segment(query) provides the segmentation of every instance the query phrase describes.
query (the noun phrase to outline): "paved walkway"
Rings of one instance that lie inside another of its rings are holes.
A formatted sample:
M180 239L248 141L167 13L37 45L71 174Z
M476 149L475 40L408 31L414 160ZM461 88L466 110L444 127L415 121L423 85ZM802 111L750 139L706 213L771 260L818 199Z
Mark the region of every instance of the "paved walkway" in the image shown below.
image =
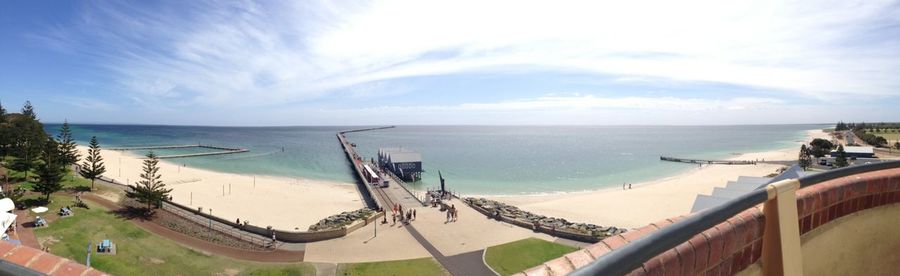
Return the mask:
M17 215L16 222L16 231L14 235L18 235L17 239L19 239L22 245L27 246L38 249L41 249L41 247L35 236L33 231L34 229L33 225L34 217L28 209L22 210L15 209L13 213Z
M469 275L476 276L491 276L495 275L483 262L479 251L457 255L452 257L445 256L423 237L415 228L412 224L406 226L406 228L413 237L446 269L453 275L460 276L465 276ZM472 257L473 253L477 254L477 258Z

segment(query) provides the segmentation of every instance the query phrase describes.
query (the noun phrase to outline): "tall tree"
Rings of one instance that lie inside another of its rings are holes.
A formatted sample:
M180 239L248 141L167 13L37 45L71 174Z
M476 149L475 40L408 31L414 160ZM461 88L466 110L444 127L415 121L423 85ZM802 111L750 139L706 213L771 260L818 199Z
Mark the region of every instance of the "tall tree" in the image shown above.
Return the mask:
M798 161L800 167L804 170L811 166L812 162L812 160L809 152L805 144L801 146Z
M131 186L131 190L126 192L126 196L134 199L141 203L147 204L146 211L149 213L153 208L153 204L159 204L162 200L167 198L172 189L165 188L165 184L160 180L161 176L159 173L158 160L157 156L152 152L147 154L146 158L143 162L144 166L143 171L140 176L141 180L134 185Z
M2 106L2 102L0 102L0 124L5 123L6 121L6 109Z
M837 154L839 155L835 158L834 165L837 167L845 167L849 165L847 160L846 153L844 149L843 145L839 145L837 149Z
M30 102L31 101L26 101L26 102L22 109L21 114L31 118L31 119L35 120L38 118L37 117Z
M94 190L94 185L95 179L107 171L106 170L103 160L102 156L100 154L101 149L95 135L93 136L90 142L90 146L87 154L79 172L80 175L85 178L91 180L91 189Z
M38 192L45 196L45 201L49 202L50 195L62 189L62 179L65 173L63 164L62 163L62 155L59 149L58 143L52 138L48 138L44 144L41 155L42 162L38 165L37 170L38 181L33 187L33 191Z
M810 141L809 153L816 157L822 157L829 153L834 146L830 141L821 138L817 138Z
M9 126L7 123L7 117L6 110L0 102L0 157L5 157L8 153L8 149L10 142L10 131Z
M27 181L29 171L33 168L35 163L42 151L42 146L47 139L47 135L44 130L42 124L37 120L21 114L11 114L9 117L9 122L7 126L9 130L7 134L8 136L9 148L13 156L16 157L13 164L13 168L24 173Z
M77 146L72 136L71 129L66 119L63 124L60 130L58 137L60 148L62 155L62 163L66 168L77 163L80 158L80 155L77 150Z

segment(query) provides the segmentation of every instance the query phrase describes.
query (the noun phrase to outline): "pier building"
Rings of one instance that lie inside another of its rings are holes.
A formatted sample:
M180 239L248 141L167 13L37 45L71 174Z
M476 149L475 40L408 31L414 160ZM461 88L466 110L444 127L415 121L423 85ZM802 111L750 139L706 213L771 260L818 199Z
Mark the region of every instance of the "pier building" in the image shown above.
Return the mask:
M414 181L421 179L421 172L423 172L421 155L419 152L398 147L396 148L380 148L378 155L378 164L383 169L391 172L402 179Z

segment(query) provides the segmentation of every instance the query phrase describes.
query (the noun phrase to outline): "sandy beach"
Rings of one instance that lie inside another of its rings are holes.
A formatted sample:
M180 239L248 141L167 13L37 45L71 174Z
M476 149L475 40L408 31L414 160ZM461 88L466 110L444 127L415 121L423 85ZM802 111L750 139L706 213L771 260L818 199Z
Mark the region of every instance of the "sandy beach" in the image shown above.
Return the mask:
M688 214L697 194L710 194L714 187L724 187L728 181L736 180L740 176L767 176L783 166L772 164L742 165L711 165L698 168L694 165L684 164L695 168L678 175L647 182L632 184L633 189L625 190L618 187L586 192L546 195L522 196L506 196L488 197L537 214L564 218L570 221L633 228L641 227L660 220L681 215ZM763 152L746 153L734 156L732 160L796 160L801 141L797 141L796 147ZM828 134L820 130L807 131L806 143L815 138L829 138Z
M262 227L269 226L284 230L307 230L309 226L328 216L365 207L354 184L304 179L233 174L181 166L173 161L161 160L159 164L163 182L174 191L171 194L175 202L192 207L203 207L204 213L212 209L212 214L230 220L241 219ZM138 180L143 165L141 157L119 151L101 150L108 171L103 175L123 183L133 183ZM78 149L82 156L86 155L87 147L79 146Z

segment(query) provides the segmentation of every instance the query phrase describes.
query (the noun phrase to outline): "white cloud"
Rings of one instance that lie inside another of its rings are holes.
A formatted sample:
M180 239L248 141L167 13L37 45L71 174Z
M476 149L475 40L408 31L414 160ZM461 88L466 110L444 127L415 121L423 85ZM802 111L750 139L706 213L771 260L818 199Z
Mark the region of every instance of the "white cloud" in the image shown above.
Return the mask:
M148 93L144 96L188 97L199 103L236 106L316 98L342 88L403 77L476 72L503 73L511 68L586 72L613 76L622 80L702 81L773 89L818 98L867 95L884 96L897 94L900 82L895 76L900 70L900 41L896 33L879 33L882 26L898 26L897 4L891 1L571 1L553 2L531 1L460 1L390 1L337 3L329 1L220 5L216 3L181 2L191 6L147 11L124 4L102 3L88 9L75 35L55 32L52 38L81 45L84 52L101 57L106 66L120 75L120 82L126 89ZM546 99L536 102L503 102L506 108L527 105L613 105L666 106L664 99L626 98L618 99L592 99L593 103ZM743 110L753 103L713 103ZM675 104L701 106L677 99Z

